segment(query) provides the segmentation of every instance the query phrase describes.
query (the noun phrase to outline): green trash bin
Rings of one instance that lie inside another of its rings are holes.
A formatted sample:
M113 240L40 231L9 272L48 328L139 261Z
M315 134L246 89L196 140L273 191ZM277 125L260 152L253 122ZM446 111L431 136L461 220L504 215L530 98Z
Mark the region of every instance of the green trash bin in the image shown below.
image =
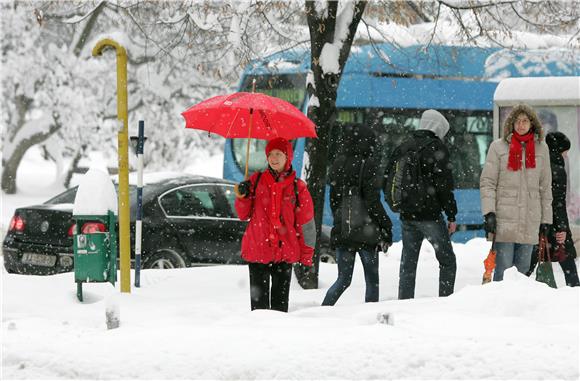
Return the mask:
M83 300L82 289L82 283L93 282L109 282L114 285L116 281L117 271L117 249L116 216L112 211L108 211L107 215L74 215L75 225L73 240L74 264L75 281L77 284L77 298L81 301Z

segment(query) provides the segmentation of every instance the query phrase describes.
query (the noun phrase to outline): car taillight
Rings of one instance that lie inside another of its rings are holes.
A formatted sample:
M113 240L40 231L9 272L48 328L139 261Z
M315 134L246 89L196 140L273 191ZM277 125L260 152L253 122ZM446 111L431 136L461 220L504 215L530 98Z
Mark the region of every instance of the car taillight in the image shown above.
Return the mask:
M74 234L76 230L76 224L72 224L69 228L68 233L68 237L72 237Z
M23 218L18 215L14 215L11 220L9 226L9 231L14 231L21 232L23 231L25 227L25 222Z
M106 230L105 226L103 223L97 222L88 222L83 225L81 230L83 234L87 234L99 232L105 232Z

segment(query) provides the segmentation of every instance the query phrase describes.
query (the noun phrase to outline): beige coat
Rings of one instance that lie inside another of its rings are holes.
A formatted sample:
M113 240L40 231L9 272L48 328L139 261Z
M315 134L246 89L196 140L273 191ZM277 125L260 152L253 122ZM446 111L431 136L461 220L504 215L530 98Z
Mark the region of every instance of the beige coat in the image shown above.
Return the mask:
M525 244L538 244L539 228L541 223L552 224L552 206L551 173L548 148L544 141L535 140L535 152L536 168L525 168L525 147L522 156L522 169L518 171L508 170L507 166L508 160L510 135L505 139L495 140L490 146L480 180L481 208L484 215L490 212L496 213L496 242L511 242Z

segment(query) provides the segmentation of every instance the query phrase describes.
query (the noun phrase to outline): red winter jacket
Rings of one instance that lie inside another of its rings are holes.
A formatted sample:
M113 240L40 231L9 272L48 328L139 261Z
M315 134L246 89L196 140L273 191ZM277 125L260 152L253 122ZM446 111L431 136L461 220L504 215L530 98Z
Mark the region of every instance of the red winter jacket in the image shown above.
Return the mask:
M294 170L287 176L281 175L277 183L272 173L267 169L260 176L257 186L258 173L254 173L250 179L252 193L244 198L237 198L234 205L241 220L250 220L242 240L242 256L246 261L256 263L284 262L291 263L299 262L311 267L315 241L314 212L312 199L305 183L301 179L296 179L296 187L299 201L296 207L296 194L294 182L296 175ZM277 198L278 203L274 202Z

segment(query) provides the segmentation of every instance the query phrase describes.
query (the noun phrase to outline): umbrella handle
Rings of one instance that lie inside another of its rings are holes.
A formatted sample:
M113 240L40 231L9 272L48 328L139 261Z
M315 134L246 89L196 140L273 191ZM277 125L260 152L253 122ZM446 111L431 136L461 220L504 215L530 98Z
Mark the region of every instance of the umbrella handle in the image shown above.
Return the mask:
M249 130L247 143L246 154L246 161L245 168L244 181L249 179L248 173L249 171L249 153L251 137L251 133L253 118L253 110L251 107L250 111L249 124ZM238 185L237 183L234 187L234 191L235 195L239 198L243 198L244 196L239 193Z
M249 177L248 175L249 161L249 151L250 145L251 133L253 118L253 108L250 108L249 127L248 139L247 143L246 158L245 173L244 178L246 181ZM255 93L256 83L256 79L254 78L252 82L252 93Z
M251 107L250 109L249 124L249 128L247 144L246 155L246 160L245 171L244 180L246 180L250 177L248 175L249 165L249 152L250 148L251 134L253 118L253 110Z

